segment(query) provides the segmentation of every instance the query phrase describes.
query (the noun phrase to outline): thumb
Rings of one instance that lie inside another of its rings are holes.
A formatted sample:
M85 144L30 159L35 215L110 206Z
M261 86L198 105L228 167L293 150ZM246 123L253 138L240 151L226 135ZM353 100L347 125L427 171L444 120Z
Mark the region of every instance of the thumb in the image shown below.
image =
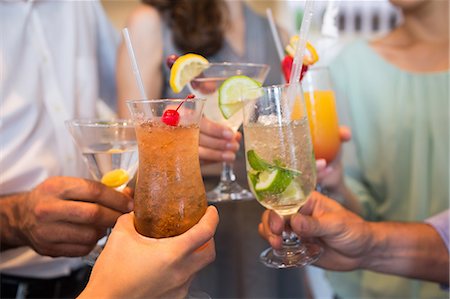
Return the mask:
M298 213L291 217L290 224L291 227L297 235L304 237L319 237L324 236L325 232L320 222L316 218L309 216L303 215Z
M180 245L180 248L184 248L188 253L196 250L211 239L214 235L219 222L219 218L217 209L213 206L209 206L206 211L205 215L201 218L199 222L186 232L178 236L174 237ZM188 246L184 245L188 243Z
M112 232L116 232L116 233L124 231L129 232L133 234L139 234L136 230L134 226L134 212L130 212L122 215L117 219L116 223L113 228Z

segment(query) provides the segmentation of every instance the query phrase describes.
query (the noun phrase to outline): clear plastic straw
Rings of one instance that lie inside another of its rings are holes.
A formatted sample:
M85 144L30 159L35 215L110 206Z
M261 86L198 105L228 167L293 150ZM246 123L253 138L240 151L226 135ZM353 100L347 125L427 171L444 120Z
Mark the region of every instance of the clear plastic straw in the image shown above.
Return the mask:
M122 31L127 48L129 57L131 62L134 75L141 95L142 99L147 99L146 93L143 84L142 80L135 55L131 41L128 29L124 28Z
M313 6L314 0L306 0L305 8L303 18L300 29L299 34L299 38L298 40L294 58L293 63L291 74L289 82L291 83L298 82L300 77L303 61L304 54L306 46L310 25L312 20L313 12Z
M273 11L269 8L266 9L266 14L268 19L271 31L276 48L280 61L281 62L282 62L284 57L283 52L283 50L280 38L274 20L272 12Z

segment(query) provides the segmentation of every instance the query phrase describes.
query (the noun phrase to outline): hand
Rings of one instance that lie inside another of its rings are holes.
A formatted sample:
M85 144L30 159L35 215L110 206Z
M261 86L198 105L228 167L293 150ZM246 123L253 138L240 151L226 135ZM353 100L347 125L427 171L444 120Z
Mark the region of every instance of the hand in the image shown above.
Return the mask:
M317 192L313 192L306 203L299 212L290 218L290 228L299 236L304 237L318 238L322 243L324 251L321 257L315 264L321 267L332 270L352 270L358 268L362 265L365 253L369 251L372 241L373 234L371 229L371 225L358 216L347 210L338 203L328 198ZM279 215L272 211L266 210L263 215L262 221L259 225L259 233L275 248L280 248L282 240L281 235L285 222Z
M30 246L41 255L55 256L83 256L89 253L94 247L98 240L106 234L106 229L113 226L119 216L132 210L132 199L126 195L97 182L78 178L64 177L53 177L46 180L31 191L25 194L17 205L17 226L24 243Z
M215 248L213 238L219 219L217 211L214 207L210 206L199 223L182 235L169 238L155 239L145 237L136 232L133 221L134 217L133 213L127 214L120 217L93 269L88 285L81 295L80 298L158 298L162 297L169 298L185 298L194 274L211 262L215 259Z
M321 159L316 161L317 173L317 183L322 187L331 193L339 192L342 187L344 183L343 167L341 159L342 153L340 152L336 158L329 164L327 165L325 160ZM341 142L348 142L351 138L351 132L349 128L344 126L340 126L339 130Z
M233 162L236 157L236 153L239 149L239 143L242 137L241 133L237 132L236 133L227 127L217 123L213 122L205 117L202 117L200 124L200 139L199 156L202 163L225 162Z

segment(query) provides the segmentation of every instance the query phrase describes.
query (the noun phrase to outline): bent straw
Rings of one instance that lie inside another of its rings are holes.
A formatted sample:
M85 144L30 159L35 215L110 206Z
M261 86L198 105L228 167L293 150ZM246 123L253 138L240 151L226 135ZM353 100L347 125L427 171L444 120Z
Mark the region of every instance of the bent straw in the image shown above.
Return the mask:
M304 15L300 29L299 34L299 38L297 43L297 47L295 53L290 79L290 83L298 82L299 80L303 62L303 58L305 50L310 26L313 13L313 0L306 0Z
M273 16L272 12L273 11L269 8L266 9L266 14L268 19L271 31L276 48L278 56L279 56L280 62L282 62L284 57L283 52L281 41L277 30L276 27Z
M137 63L136 58L134 52L129 34L128 28L124 28L122 31L125 41L125 43L127 47L129 57L131 62L134 75L141 95L142 99L147 99L146 93L143 84L139 69Z

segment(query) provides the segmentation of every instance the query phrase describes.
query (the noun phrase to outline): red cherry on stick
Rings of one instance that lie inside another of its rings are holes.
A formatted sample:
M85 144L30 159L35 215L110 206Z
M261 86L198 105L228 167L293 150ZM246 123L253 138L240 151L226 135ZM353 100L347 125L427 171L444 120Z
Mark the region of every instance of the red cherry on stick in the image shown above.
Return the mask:
M186 96L186 97L178 106L175 110L173 109L169 109L165 110L161 119L164 123L170 126L177 126L179 122L180 116L178 112L178 110L181 106L187 99L191 99L195 98L195 95L191 94L190 94Z
M293 64L293 59L291 56L287 55L286 55L283 60L281 64L282 69L286 82L290 83L289 82L290 78ZM303 63L300 75L299 81L301 81L305 74L308 70L308 66L304 64Z
M303 64L302 67L300 77L300 81L301 81L308 70L309 66L308 68L308 65Z
M167 65L169 69L171 69L176 60L180 57L179 56L175 54L170 54L172 55L167 56L166 61L166 65Z
M286 82L289 83L291 71L293 63L293 59L291 56L287 55L286 55L283 60L281 64L282 69L285 79Z

